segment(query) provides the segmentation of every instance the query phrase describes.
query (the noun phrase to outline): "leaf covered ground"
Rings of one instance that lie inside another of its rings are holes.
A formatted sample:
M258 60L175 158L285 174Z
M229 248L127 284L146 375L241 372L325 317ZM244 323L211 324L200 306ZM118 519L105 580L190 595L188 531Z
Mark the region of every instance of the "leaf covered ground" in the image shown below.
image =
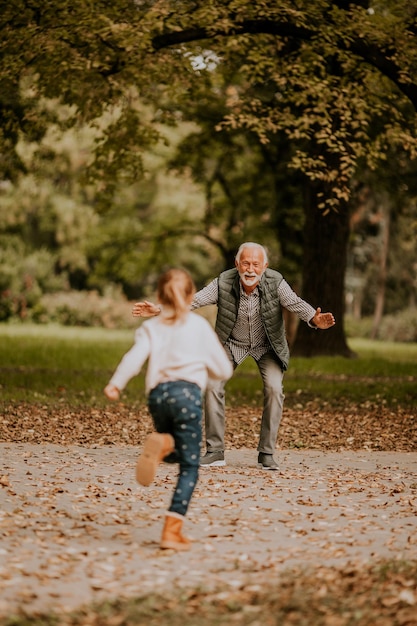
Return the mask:
M413 451L417 449L417 411L405 408L394 409L371 403L359 405L349 404L336 408L319 406L311 402L300 408L285 408L279 433L278 448L285 449L297 448L302 449L338 450ZM145 405L110 404L103 408L75 408L70 406L15 403L4 403L0 415L0 442L52 443L71 445L140 445L152 429L151 420ZM251 407L227 408L226 437L226 448L257 448L260 424L260 409Z
M70 614L62 615L20 615L0 622L6 626L127 626L228 626L235 624L242 626L411 626L417 625L416 608L417 567L414 563L381 563L360 569L354 568L335 569L324 566L302 570L286 571L285 576L272 582L262 580L258 583L251 582L234 591L219 589L207 592L203 589L185 590L178 589L170 594L162 595L157 593L140 598L98 604Z
M186 556L161 555L158 550L161 516L174 484L174 475L162 473L139 505L131 468L138 447L153 427L145 406L120 403L98 408L75 409L71 406L16 403L3 403L0 414L0 442L11 449L18 445L17 462L0 472L0 494L6 506L0 514L0 538L5 539L0 554L9 559L9 566L0 564L5 594L17 589L18 609L0 612L1 626L161 626L231 626L417 626L417 562L416 555L417 517L417 476L406 462L402 470L395 460L417 449L415 412L404 408L392 409L372 403L331 408L311 402L303 406L285 408L276 454L286 468L277 478L254 469L260 422L260 410L249 406L227 409L227 448L247 455L248 461L236 467L231 464L216 473L202 476L187 523L201 539ZM78 571L86 575L85 583L100 599L74 610L31 608L31 604L44 593L59 606L62 581L71 581ZM342 451L362 451L356 467L337 466ZM373 467L363 464L368 452L398 453L390 463L384 455ZM331 454L331 470L316 465L324 452ZM58 443L61 448L56 462L50 450ZM371 549L372 537L382 537L378 548ZM67 446L79 446L70 456L65 453ZM103 449L112 455L103 466ZM369 551L369 560L358 557L362 550ZM136 558L143 569L135 575ZM130 589L127 575L134 576Z

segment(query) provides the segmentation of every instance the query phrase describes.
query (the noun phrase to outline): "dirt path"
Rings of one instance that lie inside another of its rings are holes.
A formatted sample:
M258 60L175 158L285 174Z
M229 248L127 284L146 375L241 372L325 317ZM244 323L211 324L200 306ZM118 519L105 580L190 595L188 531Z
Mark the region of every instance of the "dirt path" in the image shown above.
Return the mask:
M417 452L364 452L280 451L281 472L265 472L256 467L256 451L244 449L229 451L226 468L204 469L186 521L186 533L195 539L190 553L178 554L158 548L164 510L168 507L175 480L175 466L161 466L155 483L149 488L141 487L134 482L134 468L139 448L131 446L89 447L0 443L0 616L10 615L22 606L27 613L70 610L89 602L120 596L136 596L173 586L238 587L249 580L273 576L294 565L322 564L340 566L363 563L382 558L417 559Z

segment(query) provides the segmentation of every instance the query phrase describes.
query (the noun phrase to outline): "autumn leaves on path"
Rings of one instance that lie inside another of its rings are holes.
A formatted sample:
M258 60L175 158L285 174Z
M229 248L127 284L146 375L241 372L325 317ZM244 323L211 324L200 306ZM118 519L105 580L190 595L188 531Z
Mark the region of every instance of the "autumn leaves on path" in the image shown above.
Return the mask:
M0 443L2 465L0 477L0 616L24 606L27 611L72 609L88 602L115 597L133 597L178 586L238 588L247 581L269 579L292 566L327 565L342 566L368 563L382 558L415 560L417 556L417 453L362 452L278 451L282 472L266 472L256 467L256 450L241 449L228 451L226 468L201 469L199 482L186 521L185 532L194 539L192 549L187 554L159 551L159 541L164 513L169 503L176 476L176 466L161 465L153 486L144 489L134 481L134 470L139 448L132 446L110 446L90 447Z

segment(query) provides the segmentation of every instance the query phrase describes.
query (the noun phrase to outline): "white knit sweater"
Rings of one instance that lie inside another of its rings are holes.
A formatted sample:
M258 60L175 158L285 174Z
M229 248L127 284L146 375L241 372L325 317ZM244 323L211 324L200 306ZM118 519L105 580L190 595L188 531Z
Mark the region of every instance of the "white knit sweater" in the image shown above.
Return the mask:
M184 320L170 325L164 322L164 313L145 322L135 333L135 343L122 359L109 383L121 390L125 388L130 379L139 373L147 359L146 388L147 393L161 382L184 380L195 383L204 391L207 385L208 378L227 380L232 376L233 367L216 334L207 320L194 313L189 312Z

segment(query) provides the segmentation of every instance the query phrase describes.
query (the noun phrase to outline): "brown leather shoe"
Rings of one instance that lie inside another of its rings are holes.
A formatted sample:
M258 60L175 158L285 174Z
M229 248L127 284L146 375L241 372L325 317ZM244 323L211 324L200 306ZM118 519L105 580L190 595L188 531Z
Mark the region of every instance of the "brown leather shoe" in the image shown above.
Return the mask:
M136 478L139 483L144 486L149 486L153 481L159 464L163 459L164 457L173 452L175 445L173 437L169 434L163 433L163 434L154 432L146 439L142 453L137 462L136 471Z
M161 549L187 550L191 547L191 542L188 538L184 537L181 532L184 519L183 515L173 512L167 512L160 545Z

